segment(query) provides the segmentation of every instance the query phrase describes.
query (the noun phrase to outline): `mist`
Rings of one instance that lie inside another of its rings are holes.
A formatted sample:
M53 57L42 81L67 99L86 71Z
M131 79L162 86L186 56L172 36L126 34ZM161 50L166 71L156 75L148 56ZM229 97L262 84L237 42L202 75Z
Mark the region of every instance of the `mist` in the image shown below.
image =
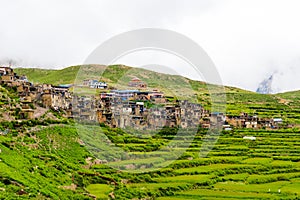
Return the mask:
M249 90L256 91L259 83L276 71L272 85L274 92L281 92L300 89L300 81L298 77L300 73L300 29L298 25L300 1L268 0L263 1L253 0L246 0L242 1L234 0L223 1L219 0L208 1L202 0L175 1L171 0L160 1L156 0L149 1L127 0L122 1L110 0L69 1L47 0L43 1L31 0L25 0L0 1L1 10L0 17L0 65L10 65L14 67L34 67L58 69L73 65L80 65L96 47L108 39L123 32L146 27L169 29L185 35L199 44L213 60L225 85L234 86ZM169 59L159 57L150 63L165 65ZM126 65L135 66L136 62L134 57L126 60ZM182 67L182 62L175 63L170 60L175 71ZM193 72L182 72L184 76L195 79Z

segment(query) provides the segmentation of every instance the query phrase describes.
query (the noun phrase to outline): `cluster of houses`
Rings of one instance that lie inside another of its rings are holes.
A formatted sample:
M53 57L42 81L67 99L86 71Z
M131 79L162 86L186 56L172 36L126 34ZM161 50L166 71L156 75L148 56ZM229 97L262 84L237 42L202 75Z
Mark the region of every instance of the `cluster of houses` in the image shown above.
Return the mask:
M95 79L84 79L83 82L82 86L91 88L96 89L106 89L108 88L108 84L105 82L99 81ZM129 81L128 86L128 87L141 88L147 88L147 84L145 82L140 79L136 77L134 77Z
M261 118L255 115L252 116L246 113L241 113L240 116L230 116L232 117L227 116L226 119L226 123L229 124L234 127L241 128L259 129L264 128L268 128L275 129L280 128L283 124L283 120L280 118Z
M71 85L63 85L55 86L48 84L42 84L34 85L27 80L26 76L20 76L15 73L12 68L6 67L0 67L0 83L10 87L15 87L20 98L20 108L21 110L19 114L21 119L30 119L34 118L34 108L33 104L43 107L63 111L67 117L75 118L81 121L90 121L103 123L112 127L118 127L122 128L129 127L135 127L141 129L156 129L164 126L188 128L200 126L204 128L209 128L213 125L222 125L225 130L230 130L234 127L241 128L279 128L283 122L281 118L268 119L250 115L243 113L239 116L226 116L222 113L210 113L199 104L193 103L186 100L175 100L171 102L165 97L164 93L158 90L145 91L147 84L135 77L129 81L128 86L135 88L131 90L111 90L108 92L102 92L95 96L80 96L72 94L69 89ZM107 83L94 80L84 80L83 85L92 88L107 89ZM143 91L139 90L143 87Z
M206 112L201 105L192 103L186 101L168 102L165 98L163 93L156 90L145 92L147 91L131 90L111 90L113 91L100 93L100 95L96 97L82 97L74 96L73 103L73 117L79 120L85 121L85 120L103 123L112 127L118 127L122 128L129 127L133 127L143 129L157 129L165 126L172 127L180 126L185 128L198 126L200 120Z
M94 79L86 79L84 80L83 81L83 86L85 86L95 89L105 89L109 86L108 85L106 82L102 82Z
M12 68L6 67L0 67L0 83L10 87L16 88L17 93L20 98L20 110L19 117L22 119L30 119L34 118L34 104L36 104L46 108L51 108L57 110L63 110L67 113L71 114L70 110L72 101L72 97L70 92L68 86L53 86L49 84L42 84L34 85L27 80L26 76L19 76L14 72Z

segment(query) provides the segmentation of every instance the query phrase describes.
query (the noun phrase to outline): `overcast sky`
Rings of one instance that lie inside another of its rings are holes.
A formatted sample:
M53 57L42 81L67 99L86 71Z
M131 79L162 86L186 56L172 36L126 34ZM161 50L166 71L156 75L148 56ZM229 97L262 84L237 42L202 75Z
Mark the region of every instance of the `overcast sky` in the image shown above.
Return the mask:
M260 82L274 73L274 81L273 88L276 92L300 89L300 28L299 24L300 14L300 0L221 0L217 1L213 0L122 0L80 0L74 1L44 0L14 0L6 1L2 0L0 4L1 9L0 16L0 63L5 63L9 59L16 60L15 65L49 68L61 68L69 66L82 64L90 53L103 42L115 35L135 29L144 28L160 28L172 30L185 35L199 44L207 53L215 64L225 85L231 85L255 91ZM177 68L183 68L183 63L171 58L161 59L165 56L152 53L150 64L146 57L143 64L140 55L138 60L133 56L124 59L124 64L135 66L149 64L167 65L161 61L167 61ZM179 73L197 79L191 71L179 71Z

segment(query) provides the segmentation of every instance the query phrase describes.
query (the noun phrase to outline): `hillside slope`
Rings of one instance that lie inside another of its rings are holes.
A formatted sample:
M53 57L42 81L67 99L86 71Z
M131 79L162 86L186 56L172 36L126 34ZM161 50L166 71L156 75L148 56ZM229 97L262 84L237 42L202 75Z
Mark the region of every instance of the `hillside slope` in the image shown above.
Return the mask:
M166 168L162 168L157 171L140 173L130 173L112 168L93 158L96 152L100 154L104 151L89 152L87 145L92 145L101 149L100 137L95 136L94 131L98 133L99 127L91 127L80 131L70 124L62 124L40 128L34 131L32 124L28 123L28 127L31 131L18 134L10 133L4 136L0 135L0 199L96 199L146 199L188 199L215 198L226 199L297 199L300 194L299 154L300 150L299 131L291 130L237 130L230 134L222 134L208 156L204 158L199 157L205 131L201 130L196 134L192 144L186 152ZM120 129L113 129L106 127L101 127L105 135L116 145L134 155L135 160L127 160L113 159L110 166L117 166L135 162L136 167L152 166L154 162L165 162L171 153L163 151L160 158L153 157L157 150L168 144L173 137L174 129L166 129L151 137L140 137L124 132ZM242 136L250 134L257 137L258 141L245 141ZM181 143L185 143L186 137L182 135L178 138ZM93 135L92 140L80 140ZM94 130L83 134L84 130ZM111 156L110 150L104 152ZM173 148L182 148L182 146L177 146ZM282 192L277 192L279 188Z
M84 66L73 66L60 70L50 70L31 68L18 68L14 70L19 74L23 74L27 76L29 80L35 83L66 84L71 84L75 82L80 85L84 79L100 79L106 82L112 87L120 89L128 89L127 85L131 78L137 77L146 82L149 89L153 88L157 88L164 92L167 96L175 96L179 98L192 99L197 95L197 101L203 105L206 109L210 109L211 101L211 96L206 83L204 82L192 80L181 76L164 74L138 68L134 68L122 65L114 65L106 68L100 65L88 65ZM227 114L237 116L242 112L246 112L250 114L257 115L261 117L279 117L284 118L287 122L300 124L300 108L299 99L300 95L298 91L272 95L273 94L260 94L244 90L238 88L225 86L226 96L226 109Z
M0 122L14 120L15 118L16 111L19 110L19 99L18 95L16 91L12 89L3 87L0 84Z
M299 198L300 179L300 152L299 129L261 130L235 130L221 134L214 147L205 158L199 157L206 131L201 129L195 136L189 148L176 160L170 165L157 171L146 173L129 173L109 167L105 164L107 161L94 156L104 153L111 155L111 151L103 151L101 140L99 128L112 143L133 155L134 159L129 161L114 157L110 157L113 165L117 166L125 164L125 168L130 168L135 165L142 168L152 166L154 162L167 162L170 152L164 152L156 157L156 150L169 144L177 130L167 128L150 137L140 137L117 128L101 127L92 126L87 129L79 129L75 127L73 121L62 118L58 120L48 120L40 118L32 120L0 122L0 199L151 199L156 198L161 200L174 199L198 199L203 198L214 199L218 198L223 199L295 199ZM275 95L264 95L251 92L232 87L226 87L227 103L227 111L229 115L239 115L239 111L262 116L281 117L288 121L299 124L299 92L293 92ZM111 85L118 87L124 86L133 75L147 81L149 87L173 90L184 95L188 86L192 89L192 93L197 95L199 102L209 108L210 102L210 96L205 83L177 76L172 76L144 70L135 69L124 66L110 66L102 77ZM70 83L74 80L79 70L78 66L61 70L16 69L17 73L21 70L29 79L53 84ZM19 102L15 91L0 86L0 99L1 111L3 114ZM92 78L97 76L89 66L83 72L82 78L88 77ZM256 136L257 141L245 141L242 136ZM187 142L185 136L179 136L178 141L182 144ZM89 145L100 150L89 152ZM182 146L174 145L175 149L181 150ZM103 66L99 66L100 72Z
M39 68L16 68L15 71L18 74L22 75L26 75L29 80L34 83L45 83L56 84L73 83L77 73L79 69L79 66L72 66L74 67L69 67L62 70L41 69Z

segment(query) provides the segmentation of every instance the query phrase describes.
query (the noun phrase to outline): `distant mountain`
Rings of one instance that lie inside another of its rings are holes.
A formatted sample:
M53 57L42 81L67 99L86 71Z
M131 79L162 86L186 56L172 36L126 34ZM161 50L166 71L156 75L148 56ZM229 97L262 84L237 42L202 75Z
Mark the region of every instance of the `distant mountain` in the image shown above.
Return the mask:
M264 94L269 94L273 93L272 89L273 75L270 76L270 77L262 81L259 85L256 91L257 93Z

